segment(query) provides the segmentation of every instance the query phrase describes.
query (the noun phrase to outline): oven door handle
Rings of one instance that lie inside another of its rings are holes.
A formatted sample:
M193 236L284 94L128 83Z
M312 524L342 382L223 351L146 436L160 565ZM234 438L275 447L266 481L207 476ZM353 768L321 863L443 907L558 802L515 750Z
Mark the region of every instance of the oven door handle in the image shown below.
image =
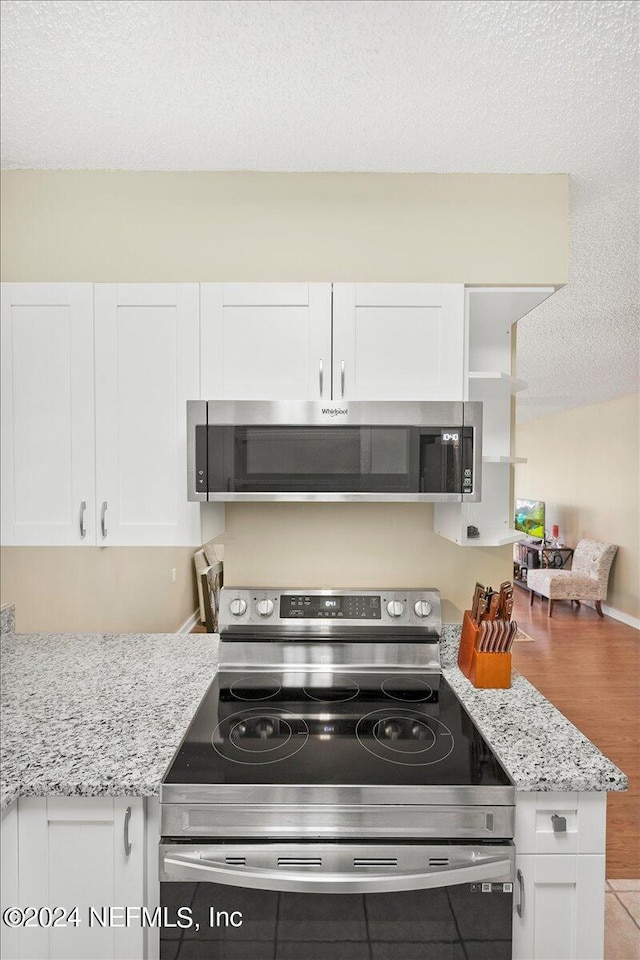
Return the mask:
M171 853L163 856L163 880L213 882L233 886L276 891L346 893L368 893L402 891L442 887L452 884L479 882L512 875L512 863L510 859L501 857L488 858L479 863L470 861L442 868L436 867L426 871L364 873L363 869L357 872L324 873L311 870L301 872L229 865L199 857Z

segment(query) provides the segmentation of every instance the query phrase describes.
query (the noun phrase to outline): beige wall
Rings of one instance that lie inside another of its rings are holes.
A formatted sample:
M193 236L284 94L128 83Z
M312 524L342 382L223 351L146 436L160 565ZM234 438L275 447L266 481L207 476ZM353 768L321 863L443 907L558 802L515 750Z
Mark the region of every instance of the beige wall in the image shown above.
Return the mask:
M257 503L244 505L228 504L226 508L225 557L225 582L238 586L341 587L368 588L435 587L460 610L469 607L476 578L495 585L512 576L512 548L462 548L433 533L432 504L349 504Z
M565 283L568 275L568 175L177 173L50 171L7 171L2 174L2 278L15 281L368 280L540 285ZM511 574L510 549L460 548L432 534L432 509L417 505L261 505L229 508L228 547L225 556L227 582L272 584L435 585L459 606L467 606L475 578L498 582ZM190 551L149 549L4 548L1 598L16 602L19 630L174 630L196 608L190 585ZM174 565L185 579L173 586L167 576Z
M518 456L527 457L528 463L516 467L516 496L544 500L546 504L546 527L559 524L561 536L573 547L581 537L600 539L619 545L613 566L606 605L637 622L640 617L640 578L639 555L640 548L639 425L639 394L633 395L548 416L520 425L516 432L516 451Z
M191 616L197 605L193 572L193 549L164 547L95 548L87 547L3 547L0 556L0 600L16 604L16 629L21 632L174 632ZM172 581L172 569L176 570L176 581Z
M483 284L560 284L566 282L568 267L568 175L289 173L160 173L80 171L5 171L2 176L2 275L5 280L169 281L230 280L342 280L460 282Z

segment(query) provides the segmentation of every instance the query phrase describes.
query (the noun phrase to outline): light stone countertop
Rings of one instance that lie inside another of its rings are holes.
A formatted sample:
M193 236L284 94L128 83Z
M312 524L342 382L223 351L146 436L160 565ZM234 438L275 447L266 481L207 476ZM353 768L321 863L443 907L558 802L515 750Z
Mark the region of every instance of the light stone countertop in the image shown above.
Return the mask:
M218 638L211 635L14 634L7 630L0 645L2 727L0 805L2 812L19 796L157 796L160 781L217 667ZM455 667L460 625L446 625L442 638L443 673L514 781L517 789L531 791L595 791L626 790L628 778L518 673L510 690L476 690Z
M217 668L218 639L206 634L173 635L19 634L2 638L0 653L0 812L20 796L152 796L158 794L160 781Z

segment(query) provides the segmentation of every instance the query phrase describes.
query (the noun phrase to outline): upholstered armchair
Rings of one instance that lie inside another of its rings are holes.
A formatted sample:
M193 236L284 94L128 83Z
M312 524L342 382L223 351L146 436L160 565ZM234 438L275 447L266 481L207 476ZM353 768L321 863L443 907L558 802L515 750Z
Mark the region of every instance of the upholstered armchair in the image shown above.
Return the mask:
M571 570L556 570L552 568L530 569L528 573L527 582L530 589L530 606L536 593L548 599L548 617L552 616L553 604L555 600L569 600L579 606L581 601L594 601L597 614L602 617L601 601L606 600L610 570L618 546L609 543L587 539L582 539L575 548Z

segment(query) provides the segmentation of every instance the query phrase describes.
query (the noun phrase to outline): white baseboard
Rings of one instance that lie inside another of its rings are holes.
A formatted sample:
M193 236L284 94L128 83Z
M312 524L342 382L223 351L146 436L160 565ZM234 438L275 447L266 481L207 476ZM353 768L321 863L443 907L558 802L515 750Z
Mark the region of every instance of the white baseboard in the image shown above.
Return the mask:
M640 631L640 619L631 617L631 616L620 611L602 604L603 613Z
M190 633L195 626L200 622L200 613L199 608L180 626L176 632L178 634L186 634Z

